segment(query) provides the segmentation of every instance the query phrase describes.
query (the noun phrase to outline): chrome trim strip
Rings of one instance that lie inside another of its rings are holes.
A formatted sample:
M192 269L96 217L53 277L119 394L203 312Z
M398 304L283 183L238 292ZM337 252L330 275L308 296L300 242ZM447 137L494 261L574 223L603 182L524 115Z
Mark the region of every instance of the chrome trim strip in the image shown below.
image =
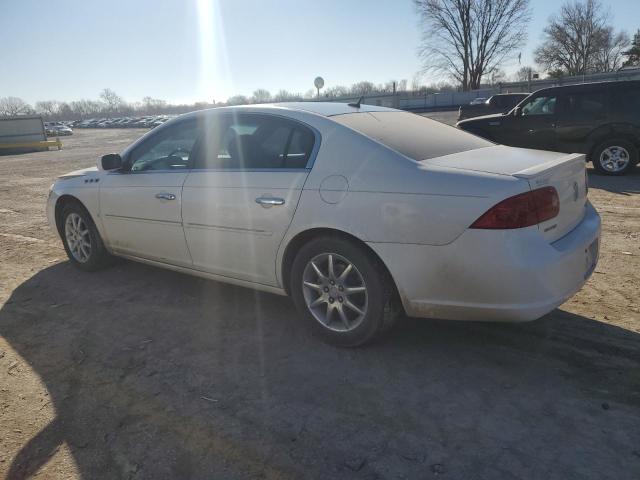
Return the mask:
M234 168L222 169L209 168L207 169L193 169L189 171L189 173L204 172L272 172L276 173L283 172L293 173L298 172L309 172L311 168L275 168L255 169L257 168L249 169Z
M178 221L163 220L153 219L149 219L137 217L124 216L120 215L108 214L104 214L104 217L109 217L119 219L135 221L140 222L163 224L174 225L178 225L182 226L182 222Z
M191 170L186 168L178 170L174 169L150 170L142 170L136 171L128 170L130 171L112 170L108 171L107 175L135 175L146 174L165 173L184 174L188 174Z
M185 228L207 229L236 232L237 233L251 233L264 236L271 236L273 232L265 230L244 228L240 227L235 227L215 225L208 224L194 223L184 223Z

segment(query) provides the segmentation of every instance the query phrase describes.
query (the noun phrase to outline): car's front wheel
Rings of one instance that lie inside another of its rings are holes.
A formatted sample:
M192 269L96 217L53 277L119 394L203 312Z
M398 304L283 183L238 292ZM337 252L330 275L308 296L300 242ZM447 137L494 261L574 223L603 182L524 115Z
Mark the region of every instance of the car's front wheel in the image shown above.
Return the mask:
M61 215L61 235L65 250L71 262L76 266L87 271L93 271L102 268L108 264L112 258L106 249L103 243L99 233L92 219L84 207L79 204L74 202L67 205L63 208Z
M290 289L294 302L313 331L328 343L339 346L359 346L371 341L379 334L387 330L394 323L398 312L394 304L392 283L386 270L374 256L356 243L340 237L322 237L309 242L300 249L293 263Z
M609 175L624 175L638 163L638 151L632 143L623 139L612 139L604 142L597 146L593 152L591 159L595 169L601 173Z

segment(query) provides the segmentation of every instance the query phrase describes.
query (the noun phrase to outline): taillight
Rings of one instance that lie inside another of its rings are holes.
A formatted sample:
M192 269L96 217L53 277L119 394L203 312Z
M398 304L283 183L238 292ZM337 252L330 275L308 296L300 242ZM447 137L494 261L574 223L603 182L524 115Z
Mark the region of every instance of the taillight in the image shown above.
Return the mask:
M559 198L555 187L545 187L508 198L495 205L475 221L470 228L479 229L509 229L522 228L538 224L556 217L559 212Z

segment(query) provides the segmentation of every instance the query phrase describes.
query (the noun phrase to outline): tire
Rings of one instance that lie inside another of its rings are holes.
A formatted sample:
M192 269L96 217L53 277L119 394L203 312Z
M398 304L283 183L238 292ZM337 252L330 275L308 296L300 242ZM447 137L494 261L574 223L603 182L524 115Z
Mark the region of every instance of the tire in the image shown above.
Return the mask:
M598 145L593 151L591 158L594 167L599 173L607 175L623 175L629 172L638 162L638 150L632 143L624 139L615 138L606 141Z
M65 250L69 259L73 265L85 271L95 271L103 268L110 264L113 258L106 249L98 231L90 215L84 207L76 202L64 206L61 215L60 233Z
M342 347L354 347L366 344L391 328L398 316L399 311L396 307L393 284L386 270L376 258L355 242L340 237L327 236L314 239L303 246L296 255L292 265L290 290L294 303L313 333L327 343ZM333 262L333 276L329 269L329 261Z

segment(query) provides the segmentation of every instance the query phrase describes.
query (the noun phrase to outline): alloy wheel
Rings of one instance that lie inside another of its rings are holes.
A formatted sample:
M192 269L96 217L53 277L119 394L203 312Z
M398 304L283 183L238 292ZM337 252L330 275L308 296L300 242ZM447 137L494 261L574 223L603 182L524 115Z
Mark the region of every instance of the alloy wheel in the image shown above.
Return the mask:
M85 263L89 260L91 253L91 239L89 233L89 229L80 215L76 213L70 213L67 217L65 223L65 236L69 250L74 258L76 260L81 263Z
M611 146L606 148L601 152L599 160L602 167L606 172L617 173L624 170L630 162L630 154L624 147L618 146Z
M302 277L302 285L305 302L308 309L315 319L328 329L339 332L347 332L356 329L362 322L367 312L368 304L368 293L364 278L355 265L343 256L333 253L322 253L311 259L305 267Z

